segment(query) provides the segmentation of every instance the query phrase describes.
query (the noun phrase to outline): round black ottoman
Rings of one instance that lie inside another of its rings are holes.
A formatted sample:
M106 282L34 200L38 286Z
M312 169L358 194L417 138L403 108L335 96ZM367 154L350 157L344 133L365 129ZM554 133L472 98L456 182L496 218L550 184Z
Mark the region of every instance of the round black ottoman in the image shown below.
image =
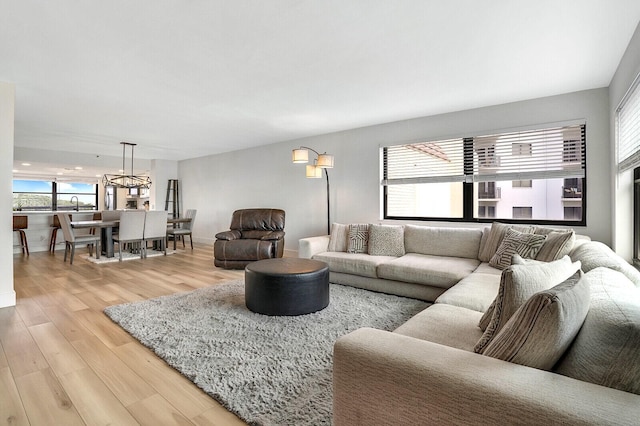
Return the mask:
M310 259L288 258L276 258L263 260L251 263L245 267L245 302L248 309L257 313L275 316L289 316L307 314L324 309L329 303L329 269L326 263Z

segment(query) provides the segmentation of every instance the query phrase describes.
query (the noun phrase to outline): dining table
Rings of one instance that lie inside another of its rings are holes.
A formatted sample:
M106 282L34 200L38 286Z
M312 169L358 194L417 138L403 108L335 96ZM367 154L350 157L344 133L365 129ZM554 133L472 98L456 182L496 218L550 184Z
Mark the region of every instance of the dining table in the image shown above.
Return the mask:
M113 228L118 226L119 222L118 220L83 220L79 221L70 221L71 227L75 229L98 228L101 230L101 245L103 253L107 257L114 257Z

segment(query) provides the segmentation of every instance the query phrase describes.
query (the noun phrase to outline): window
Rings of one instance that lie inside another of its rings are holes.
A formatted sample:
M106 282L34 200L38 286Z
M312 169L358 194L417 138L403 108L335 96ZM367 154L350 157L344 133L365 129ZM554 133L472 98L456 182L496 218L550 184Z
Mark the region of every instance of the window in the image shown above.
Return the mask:
M583 188L586 184L586 125L580 124L536 130L532 130L381 147L381 152L384 219L479 221L494 218L501 220L547 222L553 223L569 221L576 225L585 225ZM564 188L566 179L572 179L570 188L575 188L580 197L565 197ZM579 217L573 215L568 219L564 207L578 207ZM521 209L524 201L527 210ZM518 188L528 188L525 192Z
M518 180L512 181L512 188L531 188L532 186L532 180L528 179L530 180Z
M532 207L513 207L512 210L512 217L515 219L531 219L533 215L532 212Z
M98 188L96 184L57 182L22 180L13 180L13 210L24 211L79 210L97 210Z

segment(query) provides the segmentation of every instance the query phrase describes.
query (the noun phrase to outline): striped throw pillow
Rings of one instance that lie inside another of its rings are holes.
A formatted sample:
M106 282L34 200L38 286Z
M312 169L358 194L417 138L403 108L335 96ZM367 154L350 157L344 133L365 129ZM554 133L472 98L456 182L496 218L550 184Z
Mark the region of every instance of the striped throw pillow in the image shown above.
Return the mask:
M535 259L536 255L546 240L546 235L541 235L526 233L522 233L513 229L508 229L504 238L498 249L489 262L490 266L503 270L511 265L512 256L517 254L524 258Z
M368 253L369 224L349 224L348 244L347 251L349 253Z

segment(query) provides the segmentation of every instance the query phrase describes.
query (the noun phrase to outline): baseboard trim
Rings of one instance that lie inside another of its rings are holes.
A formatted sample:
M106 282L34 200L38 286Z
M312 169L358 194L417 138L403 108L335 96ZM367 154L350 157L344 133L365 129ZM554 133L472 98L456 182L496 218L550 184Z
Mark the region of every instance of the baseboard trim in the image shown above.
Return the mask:
M15 291L11 290L13 291L2 293L0 293L0 308L15 306L16 304L16 295Z

